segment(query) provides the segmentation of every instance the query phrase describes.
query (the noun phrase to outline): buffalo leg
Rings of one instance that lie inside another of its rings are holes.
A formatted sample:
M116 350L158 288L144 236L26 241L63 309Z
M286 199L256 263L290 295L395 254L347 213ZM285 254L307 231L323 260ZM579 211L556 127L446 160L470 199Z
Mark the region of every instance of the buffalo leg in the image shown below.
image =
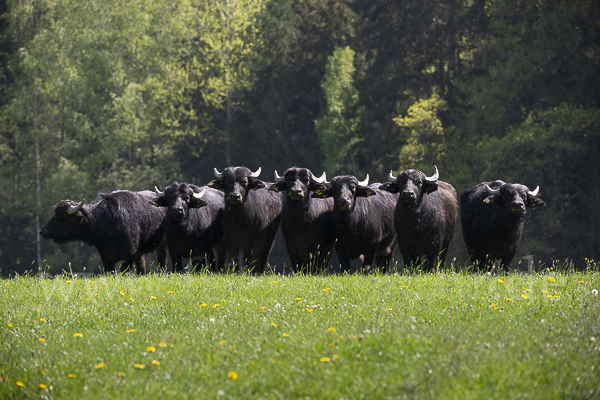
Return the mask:
M156 248L156 253L158 265L158 270L163 273L167 273L167 261L168 251L166 247L167 246L161 246Z
M105 272L108 273L114 273L115 271L115 266L113 261L108 259L109 258L103 257L101 254L101 258Z
M346 253L340 246L336 246L336 253L338 257L340 264L340 269L342 274L346 273L350 273L351 269L350 265L350 261L349 257Z
M227 249L224 243L220 243L216 248L217 258L217 262L215 272L225 271L225 265L227 257Z
M135 260L134 262L136 266L137 274L140 275L145 275L146 273L146 267L145 258L144 254L140 254L135 256Z

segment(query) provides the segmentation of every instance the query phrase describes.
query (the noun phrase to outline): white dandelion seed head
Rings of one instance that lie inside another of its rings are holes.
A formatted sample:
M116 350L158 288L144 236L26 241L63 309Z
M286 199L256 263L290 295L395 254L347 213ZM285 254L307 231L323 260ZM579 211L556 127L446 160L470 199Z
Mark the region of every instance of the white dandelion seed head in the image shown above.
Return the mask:
M591 294L595 296L598 295L598 290L594 289L591 291Z

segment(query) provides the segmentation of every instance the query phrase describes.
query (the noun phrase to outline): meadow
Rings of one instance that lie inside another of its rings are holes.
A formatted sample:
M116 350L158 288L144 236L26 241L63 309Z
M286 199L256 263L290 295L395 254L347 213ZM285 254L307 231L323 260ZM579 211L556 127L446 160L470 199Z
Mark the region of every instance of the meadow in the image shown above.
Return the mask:
M551 270L536 275L469 273L301 276L198 275L101 276L85 279L66 276L49 279L22 277L0 281L0 398L122 399L259 399L490 399L529 398L533 399L600 398L600 274L596 271L559 273Z

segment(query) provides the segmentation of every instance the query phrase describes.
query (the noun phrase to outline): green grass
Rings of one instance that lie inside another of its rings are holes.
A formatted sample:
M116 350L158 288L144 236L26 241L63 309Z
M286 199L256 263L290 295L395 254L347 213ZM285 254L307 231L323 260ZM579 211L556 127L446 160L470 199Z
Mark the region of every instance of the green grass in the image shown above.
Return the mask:
M179 275L135 277L102 276L91 279L59 278L48 280L25 277L0 282L0 398L181 399L253 398L312 399L419 399L600 398L600 299L591 289L600 289L600 275L596 272L572 273L549 275L503 275L438 273L434 275L312 276Z

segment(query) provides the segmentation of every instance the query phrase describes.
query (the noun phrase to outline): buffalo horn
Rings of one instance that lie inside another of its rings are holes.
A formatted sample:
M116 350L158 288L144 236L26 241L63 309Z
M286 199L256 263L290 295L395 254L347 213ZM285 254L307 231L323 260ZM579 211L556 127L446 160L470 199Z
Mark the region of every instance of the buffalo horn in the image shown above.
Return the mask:
M529 195L534 197L538 195L539 191L539 186L537 186L535 190L531 191L528 191L528 195Z
M425 180L428 182L437 182L439 178L439 172L437 168L438 167L434 165L435 170L434 174L430 177L426 177Z
M223 173L219 172L215 167L214 169L214 173L217 179L219 180L223 180L224 176L223 177Z
M495 195L499 193L500 193L500 189L497 189L495 190L490 187L486 183L486 188L489 194L491 195Z
M77 212L81 209L83 205L83 201L80 202L80 203L74 206L70 206L67 210L68 215L69 214L73 214Z
M199 193L195 193L194 191L193 196L196 199L200 199L204 196L206 192L206 188L205 188Z
M358 182L358 186L363 186L363 187L368 185L369 180L369 176L367 173L365 180L364 180L360 182Z
M326 174L325 170L321 176L322 177L316 177L311 171L310 177L311 181L315 182L313 183L318 183L322 184L326 183Z
M274 174L275 182L278 183L282 181L283 181L285 176L284 177L280 177L275 169Z
M157 195L157 196L162 198L165 197L165 193L160 191L155 185L155 192Z
M397 181L397 177L394 177L393 172L391 169L388 176L388 181L391 182L395 182Z
M259 167L256 171L251 173L250 176L250 177L254 178L258 178L261 172L261 167Z

